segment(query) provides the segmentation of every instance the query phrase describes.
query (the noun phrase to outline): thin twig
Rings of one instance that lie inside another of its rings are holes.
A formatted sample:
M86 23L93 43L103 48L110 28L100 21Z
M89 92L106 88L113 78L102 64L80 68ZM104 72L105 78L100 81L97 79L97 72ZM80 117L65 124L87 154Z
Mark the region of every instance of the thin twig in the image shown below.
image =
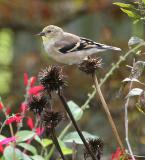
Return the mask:
M73 141L72 148L73 151L72 156L72 160L76 160L77 158L76 159L77 155L76 152L77 154L77 147L76 149L77 146L75 142L76 141Z
M71 120L69 123L63 130L60 134L58 138L58 139L62 139L65 134L71 126L72 124ZM50 159L55 147L54 146L53 144L49 152L49 153L46 157L45 159L48 160Z
M130 99L129 95L128 97L125 104L125 138L129 152L132 158L132 160L135 160L132 149L131 150L131 146L129 142L128 129L128 108ZM132 80L129 87L129 92L131 89L133 84Z
M60 154L62 159L65 160L65 158L62 151L58 141L57 136L56 138L55 128L52 127L50 130L51 137L57 149Z
M94 71L93 78L94 82L96 90L97 90L99 96L102 103L102 105L107 115L107 117L111 126L115 137L122 150L123 150L124 146L123 148L123 144L117 130L116 126L110 113L109 109L102 93L99 85L97 77L95 72Z
M71 120L73 125L74 125L75 128L78 133L86 148L88 152L93 160L96 160L95 156L91 150L82 133L75 120L69 108L69 106L68 106L65 98L62 94L61 92L60 94L60 90L58 94L61 101L63 105Z

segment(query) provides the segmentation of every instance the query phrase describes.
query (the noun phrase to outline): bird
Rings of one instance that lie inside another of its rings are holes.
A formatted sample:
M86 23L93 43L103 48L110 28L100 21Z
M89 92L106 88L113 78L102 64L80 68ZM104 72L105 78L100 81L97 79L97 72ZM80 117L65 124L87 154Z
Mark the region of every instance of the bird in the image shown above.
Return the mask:
M50 57L54 60L60 63L67 64L67 65L80 64L82 63L82 61L93 54L104 51L109 50L121 51L121 49L120 48L107 45L95 42L92 40L86 38L80 37L74 34L73 34L63 31L63 29L57 26L53 25L49 25L45 27L40 33L36 34L37 35L42 37L44 48L48 55Z

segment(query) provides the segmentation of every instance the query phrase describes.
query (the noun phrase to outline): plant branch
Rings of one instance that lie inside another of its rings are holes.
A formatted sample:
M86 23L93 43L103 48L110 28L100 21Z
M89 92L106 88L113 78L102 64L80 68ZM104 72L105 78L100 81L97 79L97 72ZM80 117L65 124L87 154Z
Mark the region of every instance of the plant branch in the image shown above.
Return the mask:
M123 144L117 130L116 126L110 113L109 109L102 93L99 85L97 77L95 71L93 74L93 78L96 90L97 91L101 101L103 107L107 115L107 117L111 126L115 137L122 150L123 150L124 146L123 148Z
M119 65L124 61L125 61L128 56L136 50L143 46L145 46L145 42L143 43L142 43L138 45L130 50L123 56L121 55L118 61L114 64L112 64L112 66L110 70L108 72L103 79L100 80L100 82L99 86L101 87L111 76L118 67L119 69ZM96 89L94 89L87 100L86 101L82 106L81 109L82 107L82 109L86 107L94 97L96 93Z
M132 160L135 160L132 149L131 150L131 146L129 142L128 129L128 108L130 99L129 96L128 97L125 104L125 138L129 152L132 158ZM133 84L132 80L129 87L129 92L131 89Z
M78 133L86 148L88 152L92 158L94 160L96 160L95 156L91 150L82 133L75 120L68 106L65 98L62 94L61 92L60 94L60 90L58 94L61 101L63 105L71 120L73 125L74 125L75 128Z
M60 154L62 159L65 160L65 158L62 151L57 138L56 136L55 129L52 127L50 130L51 137L57 149Z
M58 139L62 139L66 132L68 131L72 124L71 120L68 124L63 130L60 134L58 138ZM48 160L49 160L54 150L54 145L53 145L50 150L48 155L47 155L45 159Z

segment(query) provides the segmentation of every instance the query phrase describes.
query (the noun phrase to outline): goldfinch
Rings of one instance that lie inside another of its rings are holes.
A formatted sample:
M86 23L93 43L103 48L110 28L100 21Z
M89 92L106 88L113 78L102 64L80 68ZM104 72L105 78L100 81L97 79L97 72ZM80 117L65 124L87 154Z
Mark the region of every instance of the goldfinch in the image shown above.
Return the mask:
M79 64L87 57L93 54L104 51L109 50L121 51L121 49L116 47L110 46L104 44L98 43L86 38L80 37L76 35L66 32L63 31L63 29L57 26L51 25L47 26L41 32L36 35L38 35L42 37L44 47L49 57L50 57L56 61L61 63L70 65L75 64Z

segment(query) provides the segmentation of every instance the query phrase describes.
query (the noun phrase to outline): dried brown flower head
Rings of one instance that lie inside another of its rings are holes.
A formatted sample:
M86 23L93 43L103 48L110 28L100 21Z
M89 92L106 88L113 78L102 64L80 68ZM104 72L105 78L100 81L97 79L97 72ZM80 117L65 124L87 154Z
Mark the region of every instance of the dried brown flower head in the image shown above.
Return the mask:
M46 106L47 108L49 104L48 101L47 97L46 97L43 95L36 96L32 95L34 96L30 96L28 102L28 108L29 110L34 112L35 114L39 114L40 115L42 111L43 111Z
M84 72L88 74L92 74L99 68L101 68L102 64L102 59L97 57L98 58L94 58L88 57L86 60L85 58L81 64L79 64L79 69Z
M64 117L64 113L60 112L55 112L52 110L48 108L44 109L44 110L41 115L42 125L49 129L56 127L61 120L64 120L65 116Z
M38 76L39 78L40 83L44 86L44 90L46 90L49 94L52 91L57 91L65 86L66 86L66 81L64 79L65 77L62 72L62 68L60 66L52 65L54 66L49 66L49 67L41 71Z
M97 139L89 139L88 142L87 142L90 148L96 157L98 159L96 160L100 160L103 153L103 145L104 147L103 141L99 138ZM84 158L87 159L85 158L90 157L90 155L86 149L84 152Z

